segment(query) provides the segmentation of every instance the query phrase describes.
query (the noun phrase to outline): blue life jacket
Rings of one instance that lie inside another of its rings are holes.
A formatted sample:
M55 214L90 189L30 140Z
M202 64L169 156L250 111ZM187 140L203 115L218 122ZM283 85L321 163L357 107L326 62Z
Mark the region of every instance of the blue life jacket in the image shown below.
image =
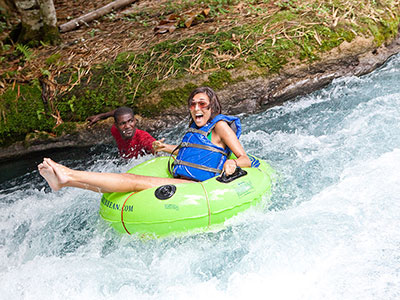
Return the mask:
M207 137L215 126L217 122L222 120L228 123L239 139L241 132L241 126L239 118L220 114L215 117L204 126L199 128L193 123L185 134L179 147L179 152L173 164L173 173L174 177L181 177L199 181L203 181L218 175L222 172L223 165L231 151L228 147L224 149L213 144Z

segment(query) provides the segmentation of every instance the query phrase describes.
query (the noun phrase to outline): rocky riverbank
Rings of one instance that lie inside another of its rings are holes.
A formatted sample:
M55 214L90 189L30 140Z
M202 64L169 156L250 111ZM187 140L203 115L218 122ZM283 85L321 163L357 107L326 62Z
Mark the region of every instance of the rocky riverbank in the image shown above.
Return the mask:
M299 64L293 67L285 67L277 74L268 78L260 77L247 80L227 86L218 92L226 114L254 113L316 90L330 83L333 79L346 76L360 76L368 73L380 66L392 56L400 52L400 34L395 39L386 45L374 46L373 39L356 38L351 43L345 42L322 57L320 61L310 64ZM91 129L83 123L76 132L58 137L42 139L37 136L23 142L18 142L9 147L1 149L0 160L9 159L35 152L58 148L88 146L100 143L111 143L112 139L109 130L112 124L112 118L95 124ZM176 125L187 113L185 107L178 109L169 109L161 116L150 119L139 117L139 127L156 135L158 131Z
M381 65L391 56L400 52L399 27L400 2L396 1L365 2L352 0L340 1L263 1L256 4L251 0L221 2L210 0L189 2L140 0L123 10L108 15L99 20L63 35L63 43L59 46L43 45L35 50L18 45L4 45L0 65L3 72L0 76L0 146L0 161L55 148L90 146L95 144L113 142L110 133L111 119L100 122L89 128L84 120L88 116L124 105L134 108L141 128L150 132L157 137L160 130L174 126L188 115L185 104L187 95L196 86L207 85L213 87L219 94L225 113L232 114L257 112L320 88L337 78L345 76L359 76L370 72ZM61 0L55 4L60 25L83 8L90 11L109 2L105 0L94 2L88 8L84 0L71 1Z

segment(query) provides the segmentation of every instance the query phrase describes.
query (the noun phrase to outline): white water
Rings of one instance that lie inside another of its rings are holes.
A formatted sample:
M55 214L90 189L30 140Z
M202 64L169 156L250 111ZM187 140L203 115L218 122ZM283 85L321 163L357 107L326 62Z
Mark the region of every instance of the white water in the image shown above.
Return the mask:
M273 203L269 209L253 208L228 221L225 230L183 237L144 241L132 236L115 234L98 216L99 194L70 188L52 194L36 171L7 181L0 193L0 299L300 299L400 299L400 56L396 56L379 70L361 78L342 78L323 90L257 115L241 116L245 131L241 139L247 151L269 161L280 174L280 179L274 190ZM91 160L61 159L66 165L99 171L124 171L138 160L126 164L102 154L93 156ZM170 139L177 132L182 132L182 128L165 133Z

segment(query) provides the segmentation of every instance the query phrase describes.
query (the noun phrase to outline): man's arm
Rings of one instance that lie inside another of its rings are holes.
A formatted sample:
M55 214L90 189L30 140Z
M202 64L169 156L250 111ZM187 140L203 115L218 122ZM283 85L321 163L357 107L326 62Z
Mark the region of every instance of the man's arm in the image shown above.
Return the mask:
M156 154L153 148L153 142L157 141L156 140L153 136L151 136L148 132L140 130L141 134L140 135L140 143L144 149L146 153Z
M89 122L88 126L90 127L91 126L97 122L101 120L105 119L114 115L115 109L113 110L108 112L102 113L95 115L90 116L85 120Z

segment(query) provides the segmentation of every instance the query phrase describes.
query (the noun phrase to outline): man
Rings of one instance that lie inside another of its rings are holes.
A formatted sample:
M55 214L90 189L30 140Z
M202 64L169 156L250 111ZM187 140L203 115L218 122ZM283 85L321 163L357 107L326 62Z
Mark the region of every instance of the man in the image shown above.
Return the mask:
M136 121L133 110L127 107L120 107L112 111L92 116L87 119L89 122L89 126L92 125L101 119L104 119L111 116L114 116L114 123L111 129L111 132L117 144L121 157L128 159L129 158L136 158L141 155L149 154L154 152L151 144L156 140L150 134L145 131L136 128Z

